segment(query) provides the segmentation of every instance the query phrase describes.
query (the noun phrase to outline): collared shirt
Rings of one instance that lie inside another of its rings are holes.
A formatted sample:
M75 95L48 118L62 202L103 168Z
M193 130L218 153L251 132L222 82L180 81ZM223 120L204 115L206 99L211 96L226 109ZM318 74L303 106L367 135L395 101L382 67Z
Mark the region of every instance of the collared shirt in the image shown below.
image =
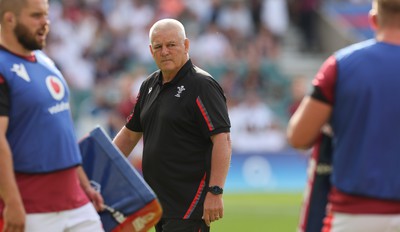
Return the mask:
M144 148L143 153L143 173L145 179L155 192L159 198L163 208L164 218L186 218L201 219L203 202L206 193L205 188L208 183L211 166L211 159L212 143L210 137L216 134L230 131L230 121L228 115L225 96L221 87L208 73L195 66L189 60L181 69L172 81L162 84L162 75L160 71L155 72L142 84L137 102L131 117L126 126L130 130L143 133Z

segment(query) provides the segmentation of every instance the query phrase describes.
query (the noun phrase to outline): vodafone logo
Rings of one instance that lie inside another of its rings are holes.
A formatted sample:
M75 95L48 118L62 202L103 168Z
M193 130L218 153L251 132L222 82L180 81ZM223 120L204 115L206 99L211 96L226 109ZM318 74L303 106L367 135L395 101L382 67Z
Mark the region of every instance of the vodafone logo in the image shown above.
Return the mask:
M60 79L54 76L48 76L46 79L46 84L48 89L50 93L54 99L59 100L63 99L63 98L65 94L65 88L63 84Z

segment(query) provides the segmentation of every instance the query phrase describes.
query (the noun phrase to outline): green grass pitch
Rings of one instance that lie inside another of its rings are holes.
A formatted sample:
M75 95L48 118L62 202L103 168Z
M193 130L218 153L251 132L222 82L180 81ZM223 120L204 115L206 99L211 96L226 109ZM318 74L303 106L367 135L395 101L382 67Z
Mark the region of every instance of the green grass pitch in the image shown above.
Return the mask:
M302 197L302 193L260 193L258 194L224 194L224 201L225 211L224 218L216 222L212 223L211 230L213 232L295 232L298 222ZM149 231L154 232L154 230Z

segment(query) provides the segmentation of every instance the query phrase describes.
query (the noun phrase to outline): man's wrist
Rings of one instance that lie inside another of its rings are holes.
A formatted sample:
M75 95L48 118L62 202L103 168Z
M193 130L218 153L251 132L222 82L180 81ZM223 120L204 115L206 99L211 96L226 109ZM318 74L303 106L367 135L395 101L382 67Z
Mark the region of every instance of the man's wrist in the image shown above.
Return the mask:
M207 192L209 192L215 195L219 195L223 194L223 188L220 187L216 185L212 186L209 186L207 190Z

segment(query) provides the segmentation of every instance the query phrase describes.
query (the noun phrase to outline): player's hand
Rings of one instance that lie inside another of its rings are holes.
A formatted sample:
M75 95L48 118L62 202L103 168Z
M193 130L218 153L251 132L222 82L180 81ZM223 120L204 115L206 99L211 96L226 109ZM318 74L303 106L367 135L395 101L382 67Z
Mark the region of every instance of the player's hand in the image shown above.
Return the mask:
M223 203L222 194L220 195L215 195L211 193L207 193L204 204L203 219L207 225L208 226L210 226L211 222L218 220L223 218L223 214L224 212L223 207Z
M87 195L92 202L96 210L99 212L104 210L104 202L103 198L99 192L97 191L92 187L88 187L85 191Z
M25 210L23 206L21 201L17 201L14 203L6 203L4 208L3 215L4 225L2 231L3 232L24 232L25 228L25 223L26 215Z

